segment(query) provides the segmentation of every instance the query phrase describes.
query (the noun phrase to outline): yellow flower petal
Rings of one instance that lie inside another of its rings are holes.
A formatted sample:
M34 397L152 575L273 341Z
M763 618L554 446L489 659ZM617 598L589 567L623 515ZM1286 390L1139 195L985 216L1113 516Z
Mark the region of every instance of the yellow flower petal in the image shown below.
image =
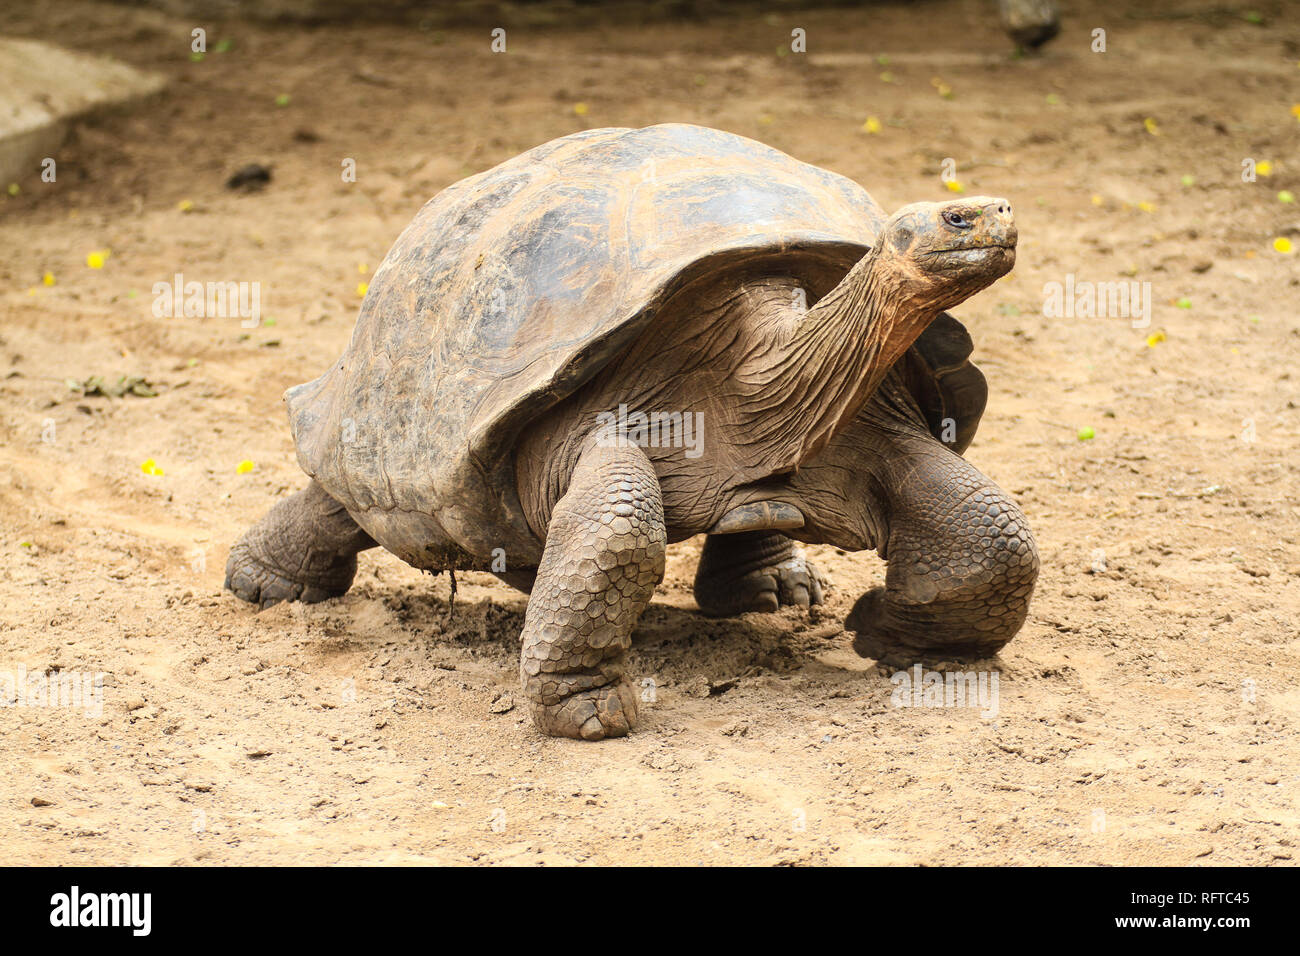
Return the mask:
M53 286L56 281L54 275L50 272L46 272L43 276L42 281L45 286Z
M960 193L964 192L964 187L958 180L950 180L945 183L948 190L956 193Z
M1149 118L1144 119L1143 124L1148 133L1155 136L1161 135L1158 125L1153 118L1147 117Z
M104 255L100 252L92 252L87 255L86 262L87 266L93 269L102 269L105 259Z
M1266 161L1261 161L1256 164L1256 173L1260 176L1269 177L1272 172L1272 165L1270 161L1264 160Z
M585 102L578 102L573 107L573 111L576 115L581 116L587 115L589 108Z
M1146 342L1147 346L1153 348L1160 343L1166 341L1166 334L1162 331L1157 331L1147 337Z
M241 461L237 466L235 471L239 474L245 474L252 471L254 468L254 462L248 459Z
M1293 246L1290 240L1284 237L1277 237L1273 243L1273 247L1277 252L1286 254L1293 252Z
M141 469L144 474L152 476L162 476L164 473L161 467L159 467L154 459L150 458L141 464Z
M882 125L878 118L872 116L867 118L862 128L866 132L872 134L876 134L880 133L882 129Z
M364 282L359 282L356 289L358 296L364 298L368 290L368 283Z

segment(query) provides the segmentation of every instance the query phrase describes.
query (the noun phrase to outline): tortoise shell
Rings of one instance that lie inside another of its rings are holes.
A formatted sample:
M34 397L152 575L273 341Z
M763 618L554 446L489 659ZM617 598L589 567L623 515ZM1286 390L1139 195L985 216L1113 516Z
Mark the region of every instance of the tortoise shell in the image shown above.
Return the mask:
M447 188L424 206L397 240L370 282L350 344L335 366L314 381L289 389L285 396L300 463L378 542L419 568L483 567L499 547L511 553L511 565L536 562L542 548L524 520L514 485L514 448L521 430L588 381L654 323L657 309L680 288L705 276L726 282L730 270L768 255L805 283L810 304L826 292L866 253L887 216L860 185L747 138L707 128L673 124L637 129L596 129L560 138ZM968 361L972 341L957 320L942 315L918 341L900 369L937 437L946 418L956 421L958 452L970 442L987 397L983 377Z

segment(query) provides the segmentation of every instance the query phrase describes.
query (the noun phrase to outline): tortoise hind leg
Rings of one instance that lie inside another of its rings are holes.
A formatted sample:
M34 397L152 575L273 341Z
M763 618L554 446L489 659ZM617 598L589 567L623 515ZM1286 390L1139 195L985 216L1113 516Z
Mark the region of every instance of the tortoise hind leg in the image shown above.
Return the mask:
M549 735L593 740L626 735L636 723L636 694L624 672L624 657L635 625L664 574L666 535L660 487L652 465L639 446L607 447L592 443L582 452L564 496L557 502L548 525L546 544L529 599L522 638L521 684L530 701L537 729Z
M707 535L694 583L694 592L697 603L705 615L716 617L734 616L746 612L773 612L783 605L808 606L822 604L824 579L818 569L804 557L802 550L794 541L779 532L761 530L727 534Z
M264 608L285 600L299 600L311 603L344 594L351 585L356 569L356 554L377 544L360 528L340 503L328 495L314 480L308 487L275 505L259 522L246 531L231 549L226 568L225 587L244 600Z

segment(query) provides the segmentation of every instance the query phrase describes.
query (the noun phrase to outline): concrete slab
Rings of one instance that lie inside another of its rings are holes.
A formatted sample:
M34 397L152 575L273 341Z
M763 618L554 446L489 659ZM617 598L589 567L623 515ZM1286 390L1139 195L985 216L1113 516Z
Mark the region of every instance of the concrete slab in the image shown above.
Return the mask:
M167 80L159 74L145 72L118 61L24 39L0 38L0 119L0 186L40 174L42 158L54 155L76 119L118 108L160 92Z

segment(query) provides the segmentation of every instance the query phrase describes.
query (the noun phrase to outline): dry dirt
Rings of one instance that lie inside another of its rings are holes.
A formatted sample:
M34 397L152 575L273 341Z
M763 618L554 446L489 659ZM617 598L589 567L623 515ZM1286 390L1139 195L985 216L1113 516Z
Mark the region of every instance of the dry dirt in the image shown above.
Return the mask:
M207 57L189 60L190 22L153 12L74 0L7 11L7 31L119 58L171 76L171 89L145 108L85 125L59 154L57 183L24 180L17 198L0 197L0 672L104 672L103 712L32 706L0 709L0 823L11 863L1294 864L1300 832L1298 397L1300 257L1273 248L1300 220L1278 191L1300 192L1300 32L1293 7L1263 3L1264 25L1203 2L1115 8L1070 3L1063 35L1039 57L1015 60L982 1L603 25L591 10L508 26L508 54L490 54L488 26L286 28L211 22ZM969 458L1021 501L1039 540L1044 567L1028 625L999 658L972 666L999 673L999 710L892 707L892 667L856 657L839 621L884 571L876 557L812 549L835 583L824 609L712 622L696 613L690 589L699 540L672 548L665 584L638 630L630 670L658 686L633 737L592 745L538 736L514 692L524 598L485 574L464 574L453 611L446 577L425 577L382 552L364 553L355 587L341 600L255 612L221 590L228 545L276 499L302 486L279 395L332 363L350 337L362 283L416 209L444 185L578 128L691 121L750 136L861 181L885 207L949 195L938 173L949 156L966 191L1010 197L1022 235L1017 271L961 308L991 386L990 406ZM243 330L238 318L154 318L152 287L179 272L192 281L260 281L266 324ZM1042 287L1066 279L1151 282L1153 326L1135 330L1127 318L1047 318ZM156 397L80 395L66 381L142 375ZM232 193L224 179L253 160L273 164L275 178L262 193ZM1271 175L1242 182L1242 159L1272 162ZM808 54L787 52L794 26L807 30ZM1107 29L1107 53L1090 51L1092 28ZM356 159L357 183L341 182L342 159Z

